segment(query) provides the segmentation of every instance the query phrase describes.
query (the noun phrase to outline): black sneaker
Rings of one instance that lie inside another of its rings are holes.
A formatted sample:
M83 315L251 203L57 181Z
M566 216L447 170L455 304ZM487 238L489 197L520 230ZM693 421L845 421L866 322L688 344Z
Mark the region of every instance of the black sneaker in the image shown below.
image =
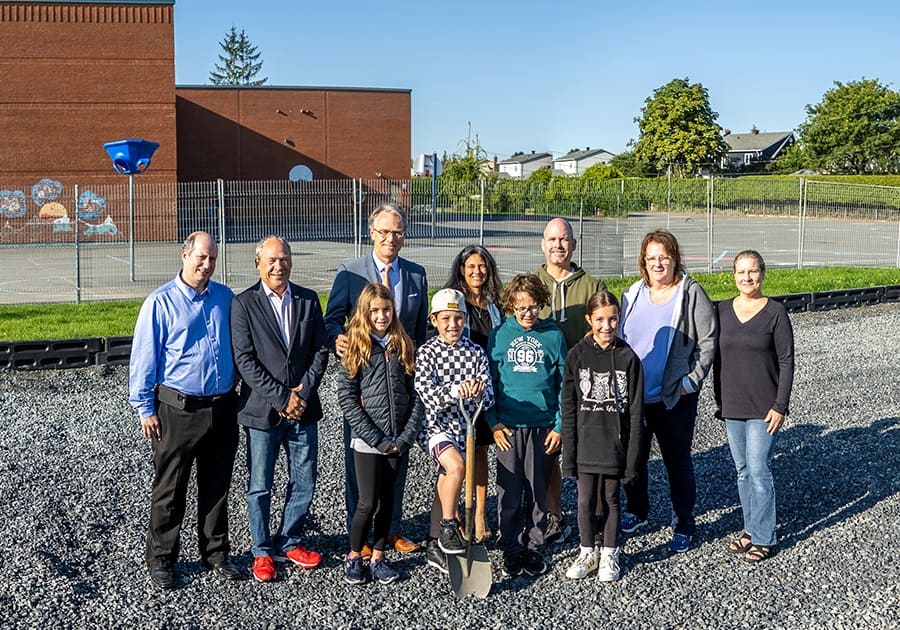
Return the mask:
M571 533L571 528L560 515L550 513L548 517L544 540L545 544L552 544L559 541L564 541Z
M152 583L158 588L164 590L171 590L177 587L177 580L173 569L170 564L164 563L163 564L149 569L149 576Z
M522 553L522 569L531 576L537 576L541 575L547 571L548 567L541 553L535 550L527 549Z
M519 552L505 553L504 552L502 574L508 577L513 577L521 574L523 567L523 560L524 552L520 551Z
M438 544L440 548L444 553L454 555L460 555L465 553L466 549L466 543L460 532L458 519L442 519L440 525L440 532L438 540Z
M449 574L448 563L446 555L440 548L437 539L434 539L427 542L425 550L425 555L427 564L437 569L444 574Z

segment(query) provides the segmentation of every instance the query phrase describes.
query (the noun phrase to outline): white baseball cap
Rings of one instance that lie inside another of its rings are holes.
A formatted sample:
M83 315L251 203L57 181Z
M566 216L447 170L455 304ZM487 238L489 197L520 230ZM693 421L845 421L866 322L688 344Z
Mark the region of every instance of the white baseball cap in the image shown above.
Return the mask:
M464 295L455 289L446 288L440 290L432 296L430 313L433 314L446 310L459 311L465 313L467 312Z

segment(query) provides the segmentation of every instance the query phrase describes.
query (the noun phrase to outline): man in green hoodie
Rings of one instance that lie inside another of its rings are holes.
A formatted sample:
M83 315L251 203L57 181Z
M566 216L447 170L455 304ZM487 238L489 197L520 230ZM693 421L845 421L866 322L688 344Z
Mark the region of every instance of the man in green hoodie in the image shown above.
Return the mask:
M585 304L596 291L607 288L602 280L593 278L571 261L577 244L570 222L558 217L549 221L545 227L541 242L541 248L546 260L535 272L548 289L551 297L550 304L542 309L539 317L555 321L563 333L568 348L573 348L590 329L585 316ZM561 476L557 460L552 467L548 481L547 496L550 512L544 537L548 544L567 537L571 529L562 518L561 493Z

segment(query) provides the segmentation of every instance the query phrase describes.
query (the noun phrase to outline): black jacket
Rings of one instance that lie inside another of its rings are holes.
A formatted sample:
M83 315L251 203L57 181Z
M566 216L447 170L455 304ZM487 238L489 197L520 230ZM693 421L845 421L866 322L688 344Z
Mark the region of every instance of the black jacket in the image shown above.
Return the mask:
M608 475L632 480L636 476L641 433L643 429L643 375L640 361L627 343L618 338L608 349L601 349L591 336L586 336L568 352L562 386L562 473L567 476L576 476L579 472Z
M424 405L414 389L413 375L405 374L402 366L395 355L388 353L378 342L373 342L372 352L368 366L363 366L354 378L350 378L343 366L338 375L338 400L344 416L351 428L353 436L360 438L370 446L384 453L393 442L402 453L408 450L415 440L424 414Z
M286 407L293 387L303 384L299 396L307 401L307 407L300 420L302 424L317 422L323 415L318 389L325 372L328 360L327 336L320 304L316 293L293 283L289 284L293 309L293 325L290 347L285 347L273 310L260 281L234 298L231 310L232 347L236 366L242 380L238 409L238 424L261 430L268 430L278 425L283 419L278 413Z

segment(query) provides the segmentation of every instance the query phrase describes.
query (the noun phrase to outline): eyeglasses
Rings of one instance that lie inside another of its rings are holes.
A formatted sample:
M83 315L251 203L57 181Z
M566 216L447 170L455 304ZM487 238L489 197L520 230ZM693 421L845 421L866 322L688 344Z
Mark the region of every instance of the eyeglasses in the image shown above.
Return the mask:
M512 308L516 314L520 316L524 316L528 314L537 315L540 311L542 307L539 305L530 305L532 306L516 307Z
M673 260L671 256L663 255L656 257L645 257L644 260L645 264L650 265L656 265L657 263L662 266L668 266Z
M387 236L392 236L397 239L401 239L405 237L405 232L398 230L381 230L373 227L372 231L378 234L383 239L389 237Z

